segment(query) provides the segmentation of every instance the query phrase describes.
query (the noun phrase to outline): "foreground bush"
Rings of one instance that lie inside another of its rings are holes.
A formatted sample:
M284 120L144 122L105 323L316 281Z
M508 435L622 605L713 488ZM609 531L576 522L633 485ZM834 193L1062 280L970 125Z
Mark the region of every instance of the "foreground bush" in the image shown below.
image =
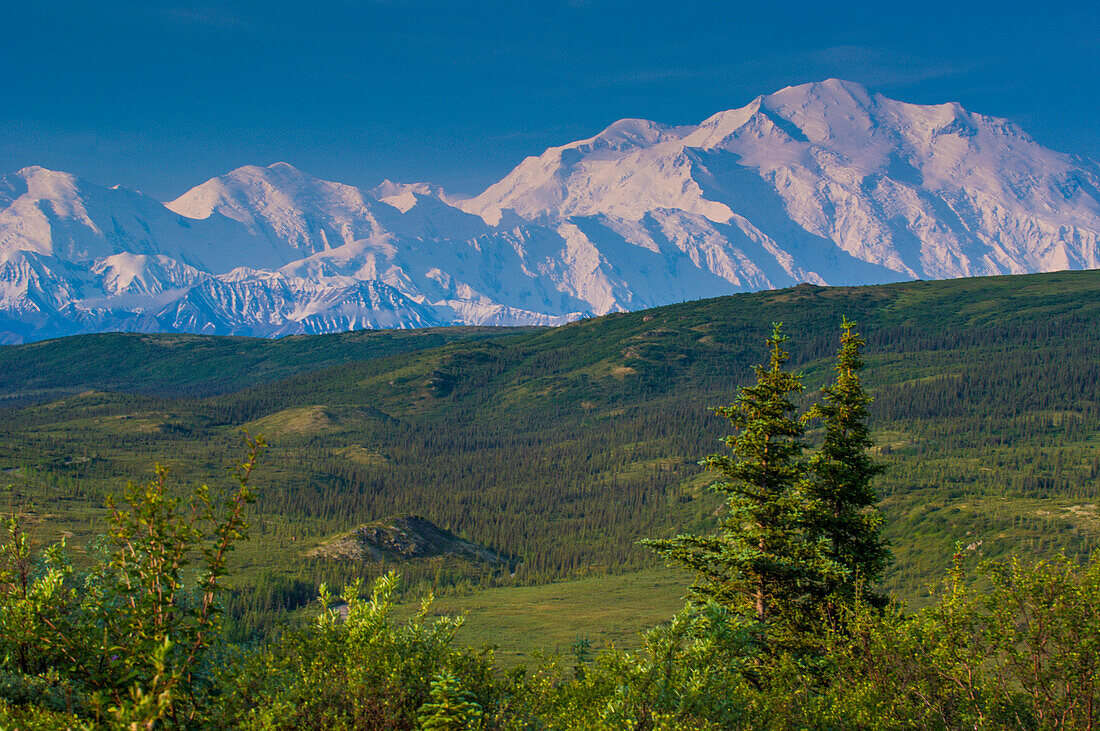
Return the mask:
M339 609L325 609L311 628L290 632L265 650L252 655L226 690L230 695L221 712L224 723L251 729L416 729L418 716L429 720L434 714L444 718L451 706L476 705L479 711L468 715L480 717L480 709L494 705L491 657L487 653L453 647L454 634L463 621L448 616L427 622L428 599L414 617L404 622L394 621L392 597L398 581L395 573L377 579L368 601L359 599L361 585L356 583L341 594L347 619ZM333 599L322 586L321 605L329 607Z
M382 577L364 601L356 585L343 592L348 614L325 608L312 626L289 632L269 646L246 652L211 649L188 678L166 653L146 656L154 671L163 666L163 679L179 678L159 704L140 704L169 681L134 673L122 705L103 708L121 684L110 685L63 656L104 657L118 642L96 646L86 628L89 606L53 586L63 586L49 552L30 579L27 601L4 595L4 628L24 627L23 634L5 630L0 696L0 727L33 729L117 726L136 728L357 729L472 728L495 729L852 729L1095 728L1100 668L1100 558L1080 567L1063 558L1037 563L990 563L968 578L956 564L934 606L911 615L858 606L789 653L761 642L755 624L714 603L687 610L645 635L637 652L604 651L591 660L583 650L570 662L552 658L535 669L494 674L489 653L454 647L460 619L428 619L426 603L410 620L396 620L392 600L396 576ZM85 634L73 635L60 649L48 626L21 625L29 601L55 628L62 619ZM64 600L55 610L34 602L47 595ZM27 632L38 632L44 644L29 644ZM977 582L989 584L987 592L967 588ZM100 628L119 621L99 616Z
M860 616L850 636L830 648L835 665L834 680L823 693L822 707L839 713L854 726L873 727L1092 729L1097 725L1100 702L1100 560L1097 556L1081 568L1063 557L1031 564L1017 560L987 564L979 577L992 586L987 592L967 588L957 555L955 567L936 605L913 616Z
M236 489L219 497L204 485L193 490L185 500L170 493L167 470L157 467L155 479L143 485L128 484L118 505L110 499L110 533L105 553L87 572L76 573L65 557L63 541L36 555L17 515L9 518L6 542L0 547L0 697L14 704L3 711L11 718L21 717L17 706L31 706L81 717L92 723L151 728L161 723L180 727L200 725L217 691L214 669L218 648L219 599L229 553L238 541L247 538L246 505L254 500L248 484L264 441L249 441L248 455L234 473ZM29 725L40 716L26 715L17 726Z

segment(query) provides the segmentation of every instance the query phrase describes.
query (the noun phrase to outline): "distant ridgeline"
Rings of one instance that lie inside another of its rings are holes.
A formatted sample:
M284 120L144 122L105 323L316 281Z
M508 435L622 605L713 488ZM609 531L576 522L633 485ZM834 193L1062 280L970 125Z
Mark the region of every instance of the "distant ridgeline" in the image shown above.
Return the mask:
M958 540L989 557L1009 552L1085 554L1100 546L1100 359L1100 271L846 287L801 286L595 318L552 329L450 329L364 332L277 340L113 334L82 336L0 349L0 465L12 486L0 500L33 505L44 537L66 530L77 548L102 531L102 499L128 479L146 479L154 462L166 463L180 480L218 483L240 449L242 428L265 432L272 447L257 472L252 541L238 553L246 574L279 567L312 578L327 576L330 562L304 555L328 536L387 515L416 514L518 562L514 578L486 563L476 569L501 581L529 582L650 565L655 561L638 539L713 528L718 501L697 461L718 450L728 426L707 410L729 402L764 356L764 339L773 321L784 321L795 365L805 373L807 403L830 374L843 315L855 321L867 340L865 381L870 388L877 452L889 471L877 482L896 559L889 587L914 600L941 574Z

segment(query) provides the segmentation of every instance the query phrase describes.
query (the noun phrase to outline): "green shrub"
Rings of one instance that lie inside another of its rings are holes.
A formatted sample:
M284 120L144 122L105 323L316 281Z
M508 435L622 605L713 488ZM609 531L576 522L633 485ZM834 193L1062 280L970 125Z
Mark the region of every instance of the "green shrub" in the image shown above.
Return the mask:
M420 728L426 731L463 731L481 728L483 716L482 707L473 700L472 694L464 690L454 676L448 673L440 673L432 682L429 700L419 708L418 717Z
M216 496L204 485L194 489L186 501L170 495L167 470L157 466L155 478L144 485L127 484L120 503L110 502L110 532L106 555L85 573L77 574L65 558L63 541L35 554L17 516L9 518L7 539L0 549L0 697L15 706L28 705L71 713L95 721L149 729L163 721L178 727L202 725L211 694L215 692L212 656L218 641L219 596L229 551L248 535L244 507L254 499L248 483L264 443L259 439L250 441L247 459L235 470L236 489L226 496Z
M1100 556L1081 567L1064 558L1028 563L1019 560L985 563L975 580L990 587L987 592L968 588L957 553L955 566L935 605L909 616L896 611L883 613L862 609L853 617L847 634L824 639L823 650L829 664L828 680L804 704L791 726L862 728L1028 728L1080 729L1095 728L1100 701L1096 680L1100 671ZM793 694L806 677L788 678L779 693Z
M399 579L391 573L375 581L369 600L360 600L361 583L348 586L341 595L343 607L331 608L335 600L323 586L320 599L325 609L311 628L286 633L282 638L250 658L235 680L232 696L223 710L226 719L241 719L242 727L254 729L381 729L416 729L418 713L430 699L434 680L442 674L452 678L469 702L485 709L493 705L491 657L487 652L453 648L454 636L463 619L448 617L427 620L430 598L424 601L416 615L404 622L394 621L392 597Z

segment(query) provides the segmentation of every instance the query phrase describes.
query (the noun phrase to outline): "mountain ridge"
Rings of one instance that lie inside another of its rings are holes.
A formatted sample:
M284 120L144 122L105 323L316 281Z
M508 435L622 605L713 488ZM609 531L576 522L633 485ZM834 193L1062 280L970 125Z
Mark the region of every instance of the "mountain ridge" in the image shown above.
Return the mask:
M554 325L585 317L693 299L797 284L848 285L1100 267L1100 165L1041 147L1013 122L967 111L956 103L917 105L890 99L851 82L830 79L759 96L744 107L718 112L697 125L672 126L641 119L618 120L597 134L527 158L476 197L453 196L428 183L382 183L371 191L313 177L286 163L242 167L206 181L165 204L120 186L105 189L76 176L32 166L0 179L0 341L15 342L106 330L276 336L358 329L454 325Z

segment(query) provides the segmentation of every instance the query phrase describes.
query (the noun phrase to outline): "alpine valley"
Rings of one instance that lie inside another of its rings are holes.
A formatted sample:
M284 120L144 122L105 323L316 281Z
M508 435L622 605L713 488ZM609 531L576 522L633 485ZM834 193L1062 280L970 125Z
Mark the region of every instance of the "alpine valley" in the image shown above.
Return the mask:
M1046 149L1009 121L974 114L953 103L923 106L888 99L854 83L830 80L781 90L693 125L673 127L638 119L620 120L592 138L548 149L473 198L450 196L434 185L384 183L369 191L314 178L285 163L233 170L165 203L120 186L105 188L69 174L33 167L0 178L0 341L12 343L101 331L179 332L268 336L440 325L554 325L593 315L642 309L681 301L799 284L848 285L1100 267L1100 165Z

